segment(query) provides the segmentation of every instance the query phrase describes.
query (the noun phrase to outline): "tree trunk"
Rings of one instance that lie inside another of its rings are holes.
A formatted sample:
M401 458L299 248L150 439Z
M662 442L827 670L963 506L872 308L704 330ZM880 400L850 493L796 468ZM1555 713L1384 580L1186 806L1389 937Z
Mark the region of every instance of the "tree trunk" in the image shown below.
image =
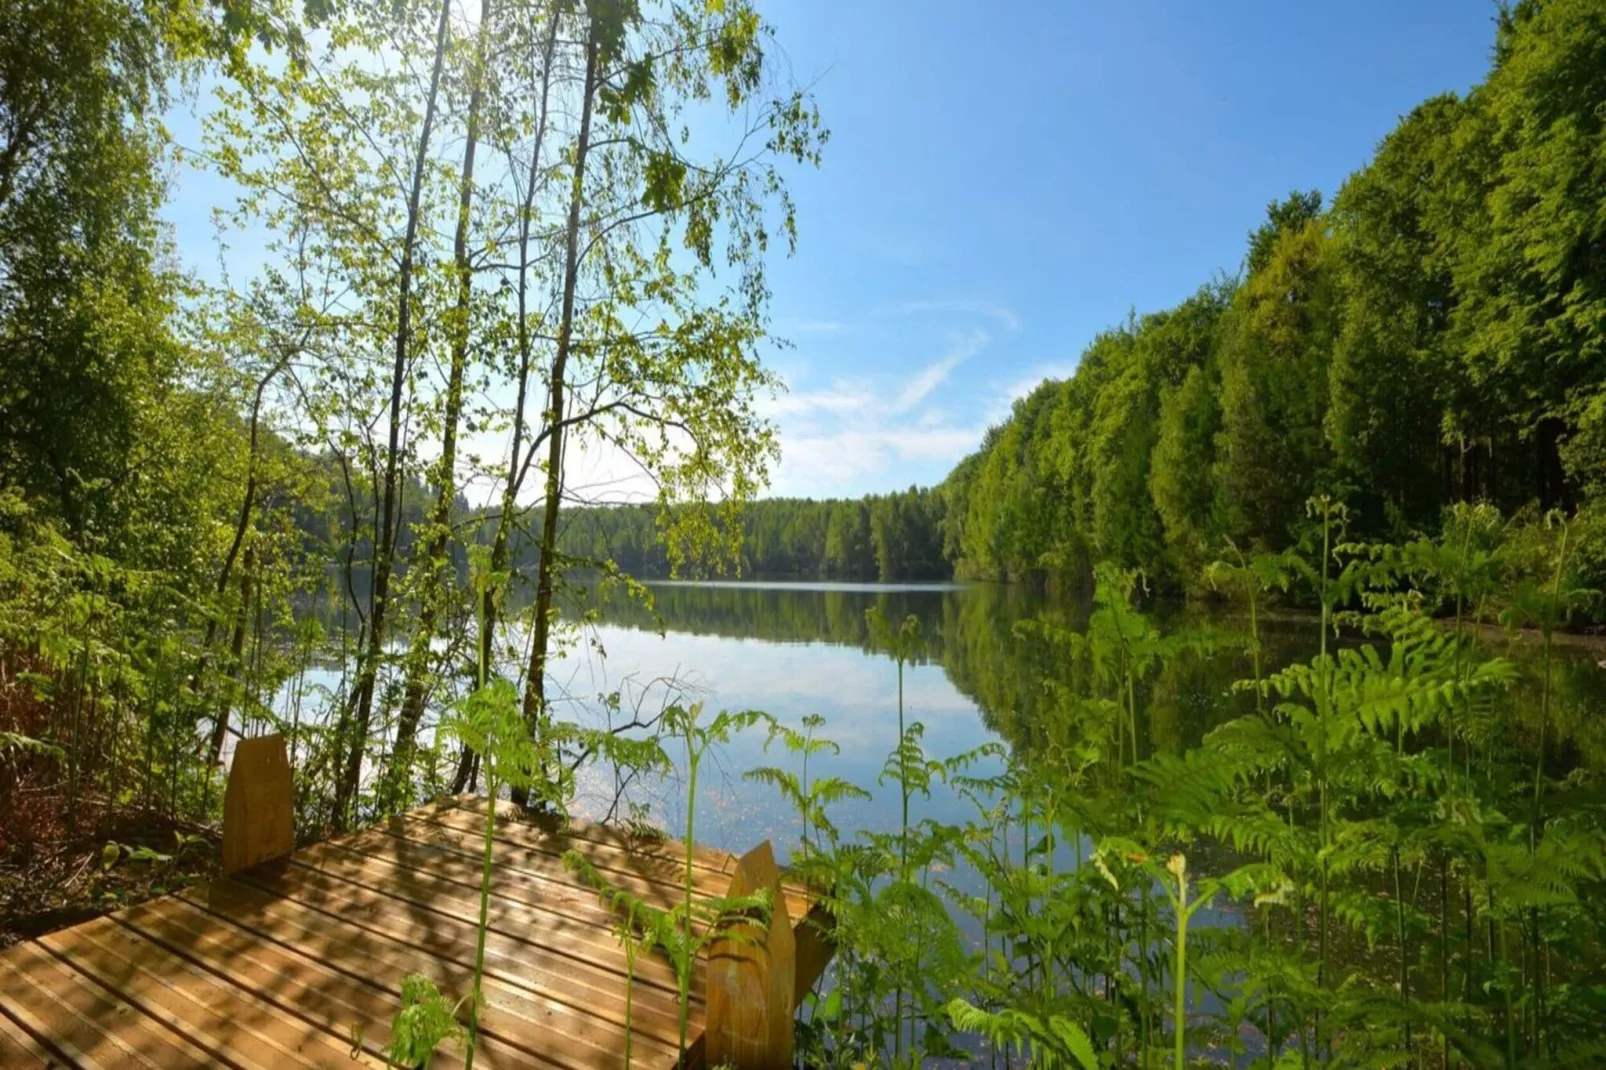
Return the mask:
M543 770L550 768L550 755L545 753L547 716L544 677L553 601L558 508L560 504L562 485L561 474L564 437L564 378L572 344L575 298L579 265L579 236L584 195L584 181L599 63L595 25L590 24L587 33L585 78L566 233L561 316L549 386L547 470L531 651L523 703L523 718L542 749ZM522 805L528 804L528 791L517 790L513 798Z
M417 729L422 717L431 658L431 646L445 589L452 504L455 498L455 460L469 338L472 277L469 253L469 231L480 110L483 98L484 63L494 10L494 0L484 0L474 63L454 241L454 264L457 286L441 452L436 474L437 497L430 523L421 589L419 616L407 660L405 691L382 799L384 805L407 805Z
M388 444L381 513L376 534L367 648L361 658L344 765L337 786L334 811L337 826L345 823L357 792L372 711L378 665L384 650L390 583L394 560L403 390L406 376L411 318L411 289L423 183L447 40L451 0L441 2L432 72L412 174L399 274L398 313L389 407Z
M271 380L287 365L300 346L286 349L279 359L258 382L254 394L249 425L247 476L234 533L215 586L215 595L220 600L226 589L250 526L258 484L257 464L259 452L260 412L265 391ZM203 686L210 651L216 636L218 617L210 614L200 656L188 683L192 694ZM215 767L220 759L220 751L229 715L228 700L224 699L224 707L217 713L209 755L211 765Z
M544 138L548 126L552 60L554 56L559 19L556 10L548 12L549 26L543 49L542 76L538 122L530 157L525 194L520 214L519 245L517 342L519 355L518 387L513 416L512 443L500 514L492 545L489 567L493 576L501 575L508 568L509 546L519 492L528 469L528 458L520 459L526 429L525 412L533 345L529 323L528 286L530 230L539 178ZM486 588L481 593L479 648L480 664L493 665L495 635L499 613L500 586ZM474 752L464 746L451 790L459 794L468 790L475 771Z
M221 754L230 720L243 657L244 645L253 592L254 547L248 545L244 551L240 576L240 604L236 615L230 647L229 678L230 685L221 697L209 745L210 767L215 767L221 759Z

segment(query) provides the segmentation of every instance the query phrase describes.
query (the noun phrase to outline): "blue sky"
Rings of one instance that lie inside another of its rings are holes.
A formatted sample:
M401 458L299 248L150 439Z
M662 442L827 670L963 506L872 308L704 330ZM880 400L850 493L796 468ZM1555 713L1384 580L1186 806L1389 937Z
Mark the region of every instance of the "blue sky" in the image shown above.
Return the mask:
M773 329L794 344L769 356L791 389L766 409L779 428L784 456L770 493L839 497L937 482L1037 381L1069 374L1080 351L1100 329L1184 298L1219 270L1234 271L1267 202L1297 188L1332 193L1404 113L1433 93L1464 90L1483 77L1494 37L1494 0L1284 0L1089 0L962 4L945 0L761 0L797 81L812 83L831 136L822 169L792 174L801 234L798 255L771 264ZM212 180L181 172L171 210L183 261L208 270L218 262L205 212L222 192ZM249 264L252 251L236 246L228 258Z
M765 7L800 81L818 75L817 97L832 134L822 170L796 176L802 239L797 257L772 269L774 327L797 345L774 360L793 388L778 416L785 455L775 492L820 495L877 491L939 480L1021 394L1047 375L1064 376L1094 334L1128 315L1175 304L1221 269L1234 271L1267 202L1299 187L1332 193L1404 113L1431 94L1468 88L1484 76L1494 35L1492 0L1283 0L1143 0L997 3L780 0Z

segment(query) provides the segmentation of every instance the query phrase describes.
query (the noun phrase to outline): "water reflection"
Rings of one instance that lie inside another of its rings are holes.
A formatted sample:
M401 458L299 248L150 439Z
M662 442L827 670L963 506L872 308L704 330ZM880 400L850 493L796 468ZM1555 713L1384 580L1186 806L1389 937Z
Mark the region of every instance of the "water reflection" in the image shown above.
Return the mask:
M1019 623L1037 618L1063 630L1083 627L1090 606L1025 588L984 585L870 585L744 582L651 584L652 608L622 597L593 599L595 647L583 644L570 651L553 671L578 710L617 690L650 706L677 697L702 698L711 709L761 709L796 728L810 712L826 717L824 733L843 748L829 770L872 791L870 801L844 805L835 814L842 831L894 828L897 818L877 780L897 738L897 680L893 660L873 649L865 614L873 606L894 623L911 614L920 622L924 655L905 672L907 719L925 724L925 748L932 757L951 757L991 741L1030 749L1056 716L1053 683L1072 691L1080 686L1059 646ZM1164 604L1148 607L1168 635L1188 631L1201 639L1144 680L1138 697L1140 746L1145 755L1197 746L1209 729L1252 706L1252 698L1232 686L1251 674L1246 621L1232 613ZM778 747L766 753L761 734L738 740L725 750L716 774L699 798L699 837L737 851L769 836L781 852L796 838L795 819L766 788L741 780L744 770L768 764L791 767ZM1606 699L1606 675L1593 644L1568 644L1554 654L1552 739L1559 768L1606 762L1606 720L1597 715ZM1315 619L1290 613L1261 621L1267 671L1313 655L1319 642ZM1525 682L1508 704L1507 715L1536 737L1540 667L1534 643L1494 635L1484 641L1491 652L1509 654L1521 664ZM684 797L674 779L633 791L673 833L683 826ZM953 823L972 816L967 805L939 786L917 804L919 815ZM601 772L583 783L582 807L594 810L612 800L613 780Z

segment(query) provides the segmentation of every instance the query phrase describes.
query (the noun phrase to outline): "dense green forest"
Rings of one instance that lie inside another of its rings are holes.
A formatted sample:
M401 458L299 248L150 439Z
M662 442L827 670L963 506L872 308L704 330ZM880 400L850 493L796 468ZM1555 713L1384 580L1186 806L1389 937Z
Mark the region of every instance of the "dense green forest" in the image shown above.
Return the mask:
M740 535L737 564L745 574L890 581L944 579L952 575L941 546L942 497L935 491L912 487L907 491L852 500L760 499L747 504L739 517ZM650 505L563 509L560 513L560 550L578 560L610 560L629 573L662 577L670 573L670 563L662 535L661 510Z
M1271 205L1266 221L1251 234L1241 273L1211 281L1177 307L1135 316L1094 339L1068 380L1040 385L943 483L945 553L959 575L982 578L1087 575L1092 562L1107 559L1140 568L1162 586L1196 586L1228 538L1242 549L1282 549L1309 523L1303 503L1316 490L1349 503L1355 534L1392 540L1437 528L1445 505L1478 500L1531 520L1547 509L1598 511L1606 480L1606 178L1600 156L1606 80L1606 37L1598 4L1520 3L1502 13L1491 71L1477 88L1425 101L1404 118L1327 204L1313 191ZM1591 535L1598 576L1604 547Z

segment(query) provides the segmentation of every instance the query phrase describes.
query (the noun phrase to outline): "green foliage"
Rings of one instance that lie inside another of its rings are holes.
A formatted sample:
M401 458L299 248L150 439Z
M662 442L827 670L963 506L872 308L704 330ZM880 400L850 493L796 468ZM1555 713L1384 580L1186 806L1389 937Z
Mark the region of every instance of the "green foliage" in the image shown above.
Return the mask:
M1063 1016L1052 1016L1045 1021L1021 1011L1008 1009L992 1013L975 1007L957 997L948 1004L946 1010L955 1028L963 1032L983 1035L996 1047L1005 1048L1012 1047L1032 1065L1046 1068L1079 1067L1083 1070L1095 1070L1100 1064L1091 1042L1079 1025Z
M975 805L975 818L955 827L907 815L895 832L846 839L827 821L793 863L837 916L837 955L826 990L838 1003L799 1033L811 1066L974 1056L978 1040L1035 1065L1187 1065L1212 1049L1251 1066L1587 1063L1596 1050L1591 1017L1601 1009L1585 965L1598 948L1600 914L1586 899L1606 873L1599 810L1574 792L1596 775L1558 763L1543 729L1552 719L1548 656L1532 691L1520 687L1516 665L1475 645L1470 629L1498 601L1512 621L1561 622L1569 599L1567 526L1504 528L1492 510L1467 507L1447 516L1443 537L1402 547L1345 542L1346 510L1326 497L1314 499L1302 547L1276 554L1239 554L1208 569L1212 581L1256 600L1299 577L1321 600L1321 650L1308 660L1278 663L1252 627L1253 676L1215 701L1253 700L1191 747L1145 747L1141 725L1155 726L1165 693L1153 685L1213 639L1166 632L1135 605L1139 575L1101 564L1093 612L1074 630L1047 619L1017 629L1016 643L1047 645L1074 668L1044 680L1048 700L1014 748L935 761L924 753L918 722L906 728L882 778L916 806L938 779ZM795 779L764 774L808 822L818 809ZM878 621L878 644L901 663L917 633L911 625L894 634ZM823 755L821 723L783 737ZM1456 622L1431 620L1423 609L1458 606ZM1539 717L1517 713L1531 692Z
M772 575L894 581L945 579L952 575L942 547L945 506L936 491L912 488L904 492L869 496L859 501L768 498L745 504L731 531L740 538L736 563L740 572ZM560 552L578 563L610 561L628 573L648 577L666 576L676 569L698 575L717 570L721 563L717 557L689 557L672 562L669 545L660 537L666 514L655 506L566 507L561 513ZM536 546L518 542L512 555L517 563L527 564L536 557ZM669 512L668 523L675 523L675 511Z
M1227 537L1247 551L1282 551L1298 542L1305 496L1317 489L1351 506L1355 536L1404 542L1437 531L1445 507L1484 501L1511 515L1529 508L1600 511L1606 432L1606 361L1599 360L1606 314L1600 154L1606 127L1597 104L1606 66L1606 24L1596 0L1515 4L1501 21L1493 69L1466 97L1433 97L1406 116L1324 210L1318 192L1297 193L1268 207L1266 222L1251 234L1242 273L1167 311L1137 317L1093 340L1068 380L1039 386L944 482L946 554L961 577L1088 579L1095 560L1142 568L1162 589L1198 589L1202 569Z
M448 1041L467 1045L469 1036L456 1019L458 1007L440 993L433 980L414 972L403 979L401 991L401 1005L392 1022L390 1043L385 1050L387 1065L409 1068L427 1068L441 1044Z
M800 841L805 852L814 845L814 836L822 834L834 838L837 833L826 813L828 807L848 799L870 799L870 794L863 789L838 777L830 776L809 778L809 762L817 755L840 755L840 747L831 740L816 737L816 733L826 722L817 714L809 714L803 720L804 732L800 732L776 721L771 723L765 750L779 737L788 753L802 757L802 767L799 775L779 767L762 767L744 772L744 779L766 784L776 789L798 814L802 823Z

